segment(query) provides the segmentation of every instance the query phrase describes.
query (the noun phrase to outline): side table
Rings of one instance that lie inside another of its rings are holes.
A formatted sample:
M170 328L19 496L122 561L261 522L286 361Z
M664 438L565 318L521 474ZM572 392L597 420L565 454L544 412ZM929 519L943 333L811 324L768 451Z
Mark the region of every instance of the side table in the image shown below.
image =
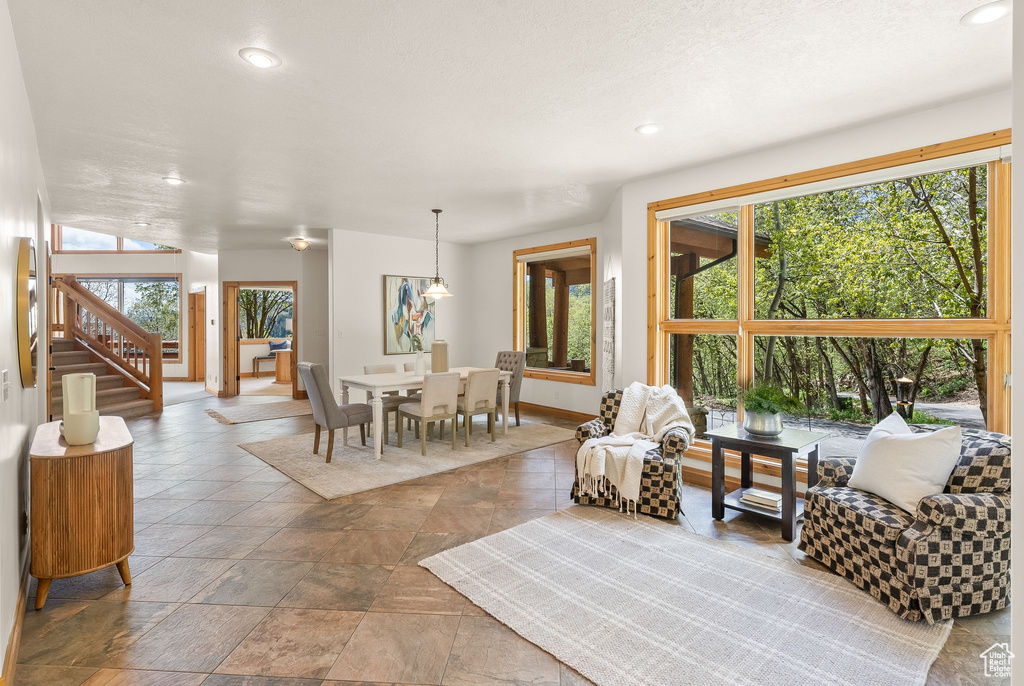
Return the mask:
M133 439L123 419L115 416L101 416L99 433L93 444L69 447L59 432L59 421L38 426L30 449L31 499L31 552L30 573L38 579L35 609L44 607L52 579L81 575L115 564L125 585L131 584L128 556L133 552Z
M786 429L776 437L759 436L747 433L738 423L705 432L712 439L712 517L717 520L724 519L725 508L768 517L781 522L782 536L786 541L792 541L795 536L797 522L803 517L803 499L796 496L796 460L805 455L807 459L807 488L817 484L817 466L820 442L828 438L827 434L791 429ZM753 486L753 454L780 459L782 467L782 512L745 503L740 500L745 490ZM724 453L726 449L741 452L741 487L729 493L725 492L725 462Z

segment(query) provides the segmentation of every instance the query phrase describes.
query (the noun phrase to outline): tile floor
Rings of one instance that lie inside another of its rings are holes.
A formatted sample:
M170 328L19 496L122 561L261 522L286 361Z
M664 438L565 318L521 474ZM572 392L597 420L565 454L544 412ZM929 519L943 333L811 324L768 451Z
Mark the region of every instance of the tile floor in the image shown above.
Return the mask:
M77 578L54 581L44 611L27 610L16 678L17 686L162 686L341 686L345 684L486 684L577 685L590 683L480 610L416 564L426 556L572 505L567 495L573 478L574 441L327 502L237 447L238 443L313 430L309 417L223 426L203 413L207 407L275 400L249 397L226 401L212 398L168 407L159 418L139 418L129 423L135 438L136 550L130 561L134 584L124 588L113 568ZM928 684L995 684L984 677L978 655L992 643L1009 639L1009 611L955 623L949 642L931 670ZM723 523L711 520L709 492L686 486L680 526L809 565L793 544L782 544L777 531L757 518L731 512ZM551 423L573 425L561 419L534 417Z

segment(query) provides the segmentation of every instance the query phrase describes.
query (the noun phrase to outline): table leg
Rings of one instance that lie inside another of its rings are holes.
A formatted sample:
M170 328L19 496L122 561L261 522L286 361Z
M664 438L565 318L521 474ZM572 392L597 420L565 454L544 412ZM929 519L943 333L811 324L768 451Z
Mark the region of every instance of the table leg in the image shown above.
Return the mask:
M383 411L383 401L381 397L374 397L371 402L373 420L374 434L374 455L375 459L381 459L382 455L383 436L382 433Z
M510 384L508 379L503 379L501 383L502 387L502 404L503 426L503 433L507 434L509 419Z
M716 440L712 440L712 515L715 520L722 520L724 517L725 477L724 470L724 457L721 445Z
M126 558L115 564L124 585L130 585L132 582L128 559Z
M782 456L782 538L787 541L794 540L796 528L796 499L795 466L794 455Z
M818 483L818 470L819 446L816 445L814 449L808 454L807 465L808 472L807 475L807 487L810 488Z
M741 488L749 488L753 486L753 474L751 453L747 452L741 452Z
M349 389L347 384L343 383L341 389L341 403L343 406L349 404ZM343 443L347 448L348 442L348 429L347 427L343 429Z
M45 604L52 580L53 579L47 579L39 578L37 585L37 593L35 603L35 609L38 610L42 609Z

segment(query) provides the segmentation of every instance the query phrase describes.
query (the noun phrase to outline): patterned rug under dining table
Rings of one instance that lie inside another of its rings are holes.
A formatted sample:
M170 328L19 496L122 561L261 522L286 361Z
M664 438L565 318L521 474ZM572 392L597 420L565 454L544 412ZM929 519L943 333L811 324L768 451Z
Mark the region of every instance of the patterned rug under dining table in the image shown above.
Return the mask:
M374 457L380 460L382 453L382 437L381 432L383 416L383 403L382 398L387 392L418 390L422 389L424 377L413 372L393 372L395 373L344 375L337 378L341 388L341 404L350 403L350 390L362 390L372 395L371 405L373 414ZM510 392L511 372L501 371L499 377L499 385L502 397L502 431L507 434ZM472 367L453 367L448 371L460 373L462 385L466 382L469 373L482 368ZM345 445L348 441L348 428L343 430Z

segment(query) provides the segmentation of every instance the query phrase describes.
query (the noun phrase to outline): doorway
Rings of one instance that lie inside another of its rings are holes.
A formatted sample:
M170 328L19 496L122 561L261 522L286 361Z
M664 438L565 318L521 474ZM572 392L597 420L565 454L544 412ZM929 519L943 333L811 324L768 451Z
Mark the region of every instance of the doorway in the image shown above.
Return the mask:
M206 289L204 287L188 293L188 320L189 324L188 337L188 380L193 381L201 381L205 383L206 377Z
M297 365L298 292L296 281L262 281L258 282L224 282L224 398L240 395L266 395L289 396L296 400L305 396L298 390Z

